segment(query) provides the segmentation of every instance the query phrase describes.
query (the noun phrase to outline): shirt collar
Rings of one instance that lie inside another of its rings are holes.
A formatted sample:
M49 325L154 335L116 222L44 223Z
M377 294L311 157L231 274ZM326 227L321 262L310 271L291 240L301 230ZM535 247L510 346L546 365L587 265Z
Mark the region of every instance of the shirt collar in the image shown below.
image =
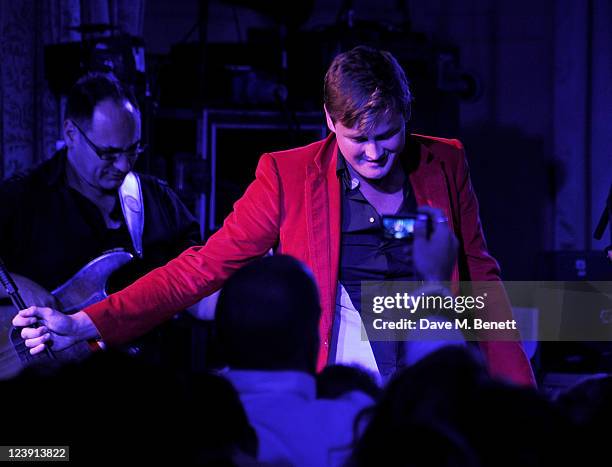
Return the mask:
M64 147L56 152L51 158L49 162L49 170L46 182L48 186L62 186L67 185L66 181L67 155L67 148Z
M406 174L408 175L415 171L419 159L418 154L420 147L420 145L413 135L406 130L406 142L403 150L399 157ZM350 175L344 175L348 173L348 165L338 145L336 172L338 176L342 175L345 177L350 177ZM350 178L348 180L350 183Z
M69 185L67 179L67 167L68 163L67 154L67 148L65 147L56 152L48 161L48 171L44 182L46 182L48 187L59 187L62 189L71 189L78 193L82 197L86 197L77 190L72 189ZM113 209L110 214L111 219L123 221L123 214L121 206L121 202L119 196L119 190L117 190L116 197L117 201Z
M360 184L360 180L351 172L355 169L350 168L339 147L338 148L338 152L336 170L337 176L339 177L344 188L344 193L354 193L358 191ZM409 164L406 147L403 152L399 155L402 166L407 175L406 180L406 184L404 190L406 197L411 192L411 186L409 176L412 170ZM406 144L408 146L408 140Z
M346 193L347 192L354 191L359 188L360 182L358 178L353 174L352 174L347 162L346 161L339 148L338 149L338 153L336 170L337 176L340 178Z

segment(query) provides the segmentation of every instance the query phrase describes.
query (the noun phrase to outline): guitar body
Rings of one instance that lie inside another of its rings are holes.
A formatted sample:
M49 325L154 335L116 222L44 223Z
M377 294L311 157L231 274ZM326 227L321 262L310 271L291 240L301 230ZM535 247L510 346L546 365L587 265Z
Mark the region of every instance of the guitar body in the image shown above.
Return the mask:
M116 249L105 253L87 264L65 283L51 292L60 304L64 313L72 314L107 297L106 284L111 274L127 263L133 258L132 254L121 249ZM43 353L34 356L30 355L20 334L20 330L13 327L11 322L16 313L15 306L2 306L0 310L0 380L14 377L24 366L32 364L43 365L52 363L52 359L47 354ZM87 342L81 342L61 351L52 352L55 361L61 362L79 360L87 356L91 351Z

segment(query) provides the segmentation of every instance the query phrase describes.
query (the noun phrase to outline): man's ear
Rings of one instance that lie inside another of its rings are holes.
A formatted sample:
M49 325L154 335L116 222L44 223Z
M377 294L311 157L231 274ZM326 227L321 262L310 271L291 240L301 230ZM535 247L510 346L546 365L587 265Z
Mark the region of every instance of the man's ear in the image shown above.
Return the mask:
M335 126L333 121L324 103L324 110L326 118L327 125L330 131L335 133Z
M74 125L70 120L66 119L63 124L63 135L66 146L70 148L74 147L75 143L76 136L77 130Z

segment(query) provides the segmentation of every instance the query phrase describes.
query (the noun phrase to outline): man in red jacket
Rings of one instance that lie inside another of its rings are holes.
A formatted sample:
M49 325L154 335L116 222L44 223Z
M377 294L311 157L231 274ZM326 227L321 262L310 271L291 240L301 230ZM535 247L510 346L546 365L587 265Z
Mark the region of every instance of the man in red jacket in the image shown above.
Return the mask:
M43 326L21 331L32 353L40 352L50 340L55 348L63 348L81 339L100 339L110 346L121 344L149 330L187 306L219 289L231 274L252 259L262 256L271 248L305 262L314 273L321 295L319 370L330 361L344 361L337 356L352 349L337 330L360 310L360 283L366 280L499 281L499 267L487 250L462 145L459 141L407 134L411 98L405 74L391 53L360 46L335 58L325 77L325 113L331 133L326 139L301 148L263 155L256 170L256 177L221 228L204 246L193 248L108 299L69 317L45 308L33 308L20 312L13 324L25 327L42 317ZM446 222L459 241L460 249L451 271L440 267L456 254L429 248L423 261L425 242L411 244L384 240L381 226L383 214L404 214L418 210L417 206L435 208L429 211L437 222ZM532 370L519 341L480 341L480 346L491 373L521 384L533 384ZM389 374L409 360L405 346L373 342L371 350L381 374ZM487 306L499 321L511 317L510 305L503 294Z

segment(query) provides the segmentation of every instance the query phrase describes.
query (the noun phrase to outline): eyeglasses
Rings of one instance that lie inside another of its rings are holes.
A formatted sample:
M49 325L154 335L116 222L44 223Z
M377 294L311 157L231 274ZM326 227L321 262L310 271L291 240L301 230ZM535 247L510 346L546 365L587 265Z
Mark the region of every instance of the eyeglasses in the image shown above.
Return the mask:
M146 150L146 145L142 145L140 141L137 142L125 149L117 148L102 148L92 142L82 129L72 120L73 125L74 125L90 147L101 160L114 163L123 153L130 163L134 163L139 156Z

